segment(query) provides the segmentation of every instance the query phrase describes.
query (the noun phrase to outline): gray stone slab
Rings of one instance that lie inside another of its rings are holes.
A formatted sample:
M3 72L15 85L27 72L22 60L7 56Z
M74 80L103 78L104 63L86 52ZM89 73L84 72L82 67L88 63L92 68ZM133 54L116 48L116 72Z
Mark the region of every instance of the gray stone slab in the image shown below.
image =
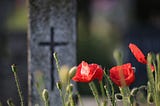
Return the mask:
M28 68L29 74L28 72L29 93L29 105L32 106L38 103L41 106L44 104L42 103L36 87L36 78L38 75L34 72L38 71L42 73L44 77L44 82L45 82L44 86L49 90L50 98L50 106L60 106L61 104L61 100L59 96L59 93L55 85L53 88L52 87L51 68L52 67L51 62L51 53L50 46L46 45L40 45L40 43L45 42L50 42L51 40L51 29L53 26L54 30L54 35L53 39L55 43L67 42L67 44L53 47L53 50L58 54L60 65L67 65L71 67L75 65L76 65L76 38L77 40L76 33L76 0L29 0L29 20L28 41ZM54 72L53 70L54 78L54 83L59 80L58 79L57 75L58 76L55 64L54 65Z

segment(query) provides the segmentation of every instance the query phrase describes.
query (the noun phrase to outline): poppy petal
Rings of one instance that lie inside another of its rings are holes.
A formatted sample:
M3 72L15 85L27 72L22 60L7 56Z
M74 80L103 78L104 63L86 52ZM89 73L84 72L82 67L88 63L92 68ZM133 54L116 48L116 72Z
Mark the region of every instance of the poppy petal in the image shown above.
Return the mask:
M147 63L147 61L144 54L142 52L135 44L131 43L130 42L129 47L134 56L137 60L139 62L145 64Z

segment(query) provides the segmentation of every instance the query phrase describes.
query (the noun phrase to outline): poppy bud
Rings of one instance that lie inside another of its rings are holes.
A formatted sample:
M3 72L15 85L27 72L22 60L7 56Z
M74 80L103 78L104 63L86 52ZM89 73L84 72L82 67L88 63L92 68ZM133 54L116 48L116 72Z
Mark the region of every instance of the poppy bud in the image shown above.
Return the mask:
M121 65L123 63L121 62L123 57L122 58L122 53L119 51L121 50L115 49L113 53L113 56L116 61L117 65Z
M16 65L14 64L12 65L11 66L13 72L17 72Z
M75 65L74 67L72 67L69 71L69 76L71 80L74 75L75 75L77 68Z
M7 102L8 105L11 106L15 106L12 100L13 99L8 99Z
M137 60L139 62L145 64L147 63L145 56L141 50L137 47L138 46L132 43L129 44L129 49L130 49L134 56Z
M48 101L49 99L49 94L47 89L44 89L42 93L42 97L44 101Z
M62 90L62 85L61 81L58 81L56 84L58 89L61 90Z

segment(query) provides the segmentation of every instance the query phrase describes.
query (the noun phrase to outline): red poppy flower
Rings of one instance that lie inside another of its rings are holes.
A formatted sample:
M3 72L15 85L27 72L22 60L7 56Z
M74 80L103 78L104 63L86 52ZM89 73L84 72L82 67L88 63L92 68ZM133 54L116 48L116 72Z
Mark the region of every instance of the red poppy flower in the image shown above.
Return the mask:
M103 73L104 74L102 69L99 65L95 64L88 64L87 62L83 61L82 60L81 64L78 65L77 70L75 76L71 79L78 82L90 82L94 80L95 79L99 79L97 80L101 81L103 77Z
M129 47L134 56L137 60L139 62L143 64L147 64L147 61L145 56L142 52L135 44L131 43L130 42ZM152 73L154 71L154 67L152 64L151 67Z
M133 54L137 60L141 63L146 64L147 62L145 56L139 48L134 44L130 43L129 46L130 49Z
M126 63L128 64L124 64L119 66L112 67L110 70L110 77L113 82L117 85L121 87L128 86L134 82L135 78L134 70L132 68L131 63Z

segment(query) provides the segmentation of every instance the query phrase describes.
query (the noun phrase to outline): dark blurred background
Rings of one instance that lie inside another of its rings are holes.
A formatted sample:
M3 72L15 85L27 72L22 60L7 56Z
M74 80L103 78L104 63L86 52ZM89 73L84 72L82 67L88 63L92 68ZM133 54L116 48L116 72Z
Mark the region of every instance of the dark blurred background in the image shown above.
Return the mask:
M141 64L137 61L129 50L128 45L130 42L135 44L142 50L145 55L149 52L160 53L160 41L159 43L160 37L160 1L158 0L114 0L79 0L79 7L78 18L79 22L78 27L79 31L78 42L78 64L83 60L85 60L91 63L95 62L105 67L107 71L113 66L116 65L113 56L113 52L116 48L123 52L123 63L131 62L134 67L136 67L136 80L131 86L131 88L142 85L146 85L147 81L146 65ZM85 92L89 92L88 84L78 83L78 88L81 93L85 95L84 91Z
M160 51L160 13L160 0L77 0L78 4L78 34L77 53L78 57L77 60L79 64L83 60L84 60L90 63L96 63L101 65L108 70L115 64L113 57L113 51L117 48L124 52L124 62L131 62L136 68L136 82L131 87L138 86L142 84L146 84L147 78L145 65L138 63L128 49L128 45L130 42L134 43L139 46L146 56L149 51L157 53ZM6 99L12 98L16 106L20 105L19 104L19 99L16 88L12 72L10 66L12 63L17 64L18 72L20 79L21 86L23 93L26 106L27 104L27 41L27 8L25 0L1 0L0 3L0 60L0 101L6 106ZM90 92L87 84L82 83L78 83L78 89L82 95L86 95L86 92Z
M3 104L3 106L7 106L6 101L8 100L6 99L12 98L16 106L19 106L19 99L15 83L12 71L11 70L11 66L12 64L16 64L18 69L18 74L20 78L19 80L21 84L21 89L22 87L25 103L27 105L27 58L27 14L26 1L24 0L1 0L0 3L0 50L0 100Z

